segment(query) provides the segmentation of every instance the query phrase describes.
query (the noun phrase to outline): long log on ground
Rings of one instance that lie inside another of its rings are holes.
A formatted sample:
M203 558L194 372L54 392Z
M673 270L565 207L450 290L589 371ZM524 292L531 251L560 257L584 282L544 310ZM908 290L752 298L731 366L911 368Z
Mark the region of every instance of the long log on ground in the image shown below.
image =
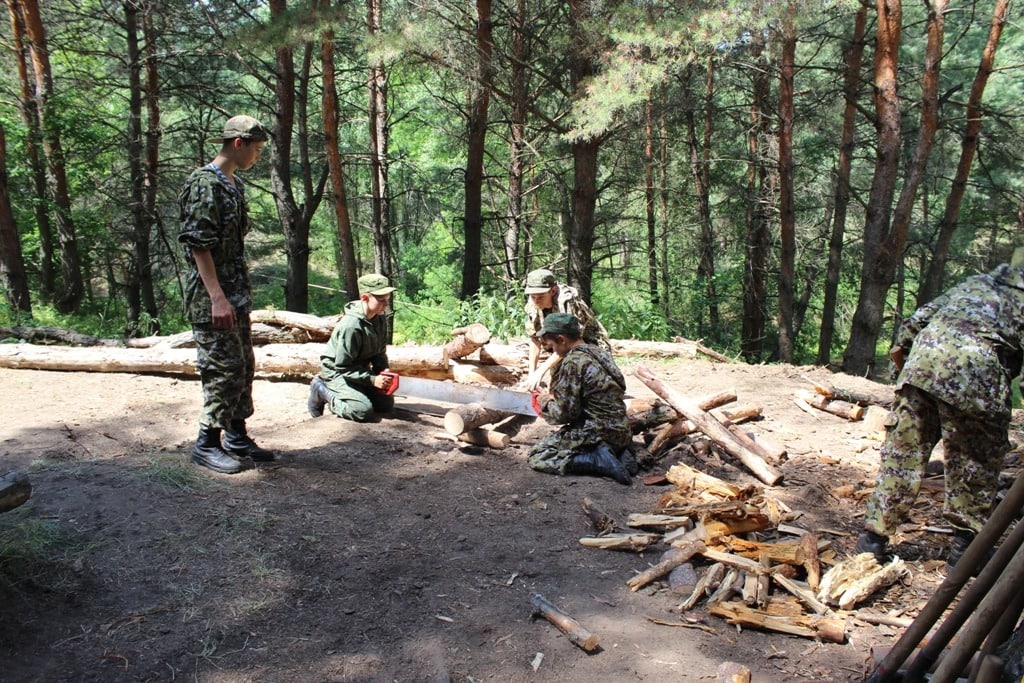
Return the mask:
M658 534L653 534L637 532L631 533L617 533L596 537L583 537L578 540L580 544L586 547L633 552L642 552L655 543L659 542L662 537Z
M504 366L484 364L471 361L456 361L452 360L448 368L451 377L456 383L489 385L508 386L514 385L519 380L519 372ZM391 359L391 351L389 350L389 362ZM411 347L398 347L402 348L413 348ZM429 348L427 347L415 347L419 348Z
M836 399L834 400L812 391L801 391L798 398L810 406L822 411L853 421L859 420L863 417L864 411L864 407L845 401Z
M341 316L322 317L283 310L257 309L250 314L250 320L254 323L263 323L274 326L301 330L305 332L309 342L326 342L330 337Z
M467 326L458 328L452 331L453 340L443 346L442 352L445 359L457 359L466 357L490 341L491 334L487 327L480 323L473 323Z
M509 416L508 412L491 409L478 403L469 403L456 406L446 413L444 419L444 427L447 432L453 435L458 435L487 424L494 424Z
M587 652L594 652L599 646L599 640L597 636L584 627L576 620L555 606L538 593L532 596L531 602L534 608L534 613L543 617L558 628L575 645Z
M729 602L712 606L709 610L710 614L723 618L729 623L746 627L772 631L809 638L819 638L825 642L841 643L845 642L845 622L839 619L819 616L789 617L782 617L749 608L745 604L737 602Z
M657 394L666 400L670 405L696 425L701 431L744 464L758 479L769 485L777 485L782 479L782 475L757 454L752 452L737 441L724 425L682 394L666 385L644 366L638 366L633 373Z
M661 428L655 436L648 448L652 455L658 455L678 439L699 430L689 419L681 418ZM710 410L711 414L724 423L728 422L735 425L748 420L759 418L763 411L763 407L757 404L744 404L728 411L720 409Z
M19 471L10 471L0 477L0 512L6 512L22 505L30 498L32 491L31 483L27 475Z
M865 393L842 388L831 385L827 385L814 382L812 383L814 391L828 399L836 399L844 401L864 407L871 405L887 406L892 404L892 395L884 399Z

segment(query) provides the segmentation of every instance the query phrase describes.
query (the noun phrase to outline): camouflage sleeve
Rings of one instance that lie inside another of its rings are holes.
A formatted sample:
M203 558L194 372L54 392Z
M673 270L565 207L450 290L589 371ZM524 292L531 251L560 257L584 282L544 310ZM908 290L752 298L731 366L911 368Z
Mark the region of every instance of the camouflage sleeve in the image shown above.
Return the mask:
M551 393L546 399L541 401L541 414L548 423L555 424L567 424L573 422L582 415L583 409L582 399L583 373L585 367L579 362L583 358L574 354L570 354L559 363L553 374L551 388Z
M195 172L187 181L178 199L180 223L178 241L188 247L212 250L221 243L221 219L219 203L216 196L216 187L220 183L212 173Z
M533 338L539 334L543 321L543 315L541 311L532 301L528 300L525 306L526 319L525 322L525 333L528 338Z

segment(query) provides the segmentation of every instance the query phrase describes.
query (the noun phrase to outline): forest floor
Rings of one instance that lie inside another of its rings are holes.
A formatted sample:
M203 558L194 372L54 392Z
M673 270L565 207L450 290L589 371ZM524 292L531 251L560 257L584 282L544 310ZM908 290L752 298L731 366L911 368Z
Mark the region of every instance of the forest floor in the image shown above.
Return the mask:
M588 497L614 519L652 510L666 488L635 481L630 488L602 479L534 473L525 462L529 445L550 428L542 423L526 424L505 450L485 449L443 439L442 418L414 405L369 425L307 415L305 383L257 380L250 432L260 444L280 452L279 462L234 476L214 474L189 463L200 398L199 381L161 376L0 369L2 468L28 471L34 489L30 502L0 516L0 639L5 680L26 681L382 682L387 681L713 681L722 662L745 664L756 681L859 681L872 669L870 647L893 644L899 628L868 625L849 612L846 643L836 644L739 628L709 616L700 629L680 627L679 597L660 582L632 593L625 581L658 560L661 550L638 554L586 548L577 541L593 533L580 505ZM752 427L787 447L782 483L767 490L801 515L793 522L831 541L841 558L852 552L877 464L879 443L862 423L800 410L793 398L813 380L890 398L890 387L812 367L728 364L682 360L647 364L667 384L692 398L731 387L742 402L761 403L764 417ZM922 525L943 526L935 492L923 496L915 517L894 540L912 575L858 606L861 610L913 617L942 580L948 536L921 530ZM531 596L538 592L598 635L601 648L592 655L575 646L550 623L532 616ZM759 484L725 455L715 475L742 484ZM624 362L631 397L653 395ZM660 472L679 460L675 451L659 462Z

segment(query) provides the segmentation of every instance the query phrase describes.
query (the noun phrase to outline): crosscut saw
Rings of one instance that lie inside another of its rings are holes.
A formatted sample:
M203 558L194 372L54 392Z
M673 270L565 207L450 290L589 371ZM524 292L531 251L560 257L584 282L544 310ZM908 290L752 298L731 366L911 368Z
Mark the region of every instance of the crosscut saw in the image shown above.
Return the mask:
M388 393L409 398L417 398L457 404L478 403L490 409L537 417L536 413L532 406L532 393L449 382L401 375L395 377L398 386Z

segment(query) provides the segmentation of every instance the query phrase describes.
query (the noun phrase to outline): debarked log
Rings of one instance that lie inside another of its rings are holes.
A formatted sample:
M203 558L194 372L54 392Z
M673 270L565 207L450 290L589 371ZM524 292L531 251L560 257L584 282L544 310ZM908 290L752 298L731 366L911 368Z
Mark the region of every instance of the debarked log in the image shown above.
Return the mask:
M490 341L491 334L487 327L480 323L473 323L467 326L458 328L452 331L453 340L444 345L442 350L444 359L457 359L466 357Z
M495 410L478 403L468 403L456 406L446 413L444 419L444 428L449 434L458 435L488 424L495 424L512 414L505 411Z
M863 417L864 411L863 407L846 401L835 399L830 399L822 395L812 391L801 391L798 397L807 404L819 410L853 421L859 420Z
M792 616L783 616L773 615L761 610L752 609L740 602L732 601L718 604L711 607L708 613L725 619L728 623L746 627L772 631L809 638L817 638L827 642L842 643L846 640L846 623L841 619L816 615Z

